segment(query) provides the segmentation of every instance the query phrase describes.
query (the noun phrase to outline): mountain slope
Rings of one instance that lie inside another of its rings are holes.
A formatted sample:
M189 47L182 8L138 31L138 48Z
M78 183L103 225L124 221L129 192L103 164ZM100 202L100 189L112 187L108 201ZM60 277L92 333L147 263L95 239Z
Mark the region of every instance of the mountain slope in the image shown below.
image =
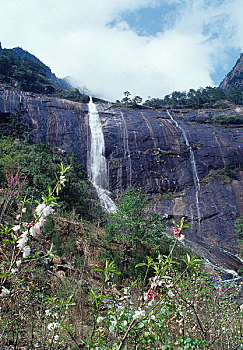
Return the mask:
M243 91L243 54L241 54L240 57L233 68L226 76L222 82L220 84L220 88L225 89L235 88L240 90Z
M70 89L71 87L69 83L66 80L57 78L55 74L53 73L52 73L51 69L35 56L29 53L28 51L24 50L20 47L15 47L17 48L9 49L4 49L0 48L0 56L4 61L4 57L5 55L5 60L9 59L9 60L18 65L24 66L24 64L28 65L29 64L31 68L31 62L35 63L34 67L49 80L49 84L54 86L58 88L66 89ZM2 70L1 73L4 74L9 75L10 72L8 70L6 71ZM14 56L18 56L21 60L14 59Z

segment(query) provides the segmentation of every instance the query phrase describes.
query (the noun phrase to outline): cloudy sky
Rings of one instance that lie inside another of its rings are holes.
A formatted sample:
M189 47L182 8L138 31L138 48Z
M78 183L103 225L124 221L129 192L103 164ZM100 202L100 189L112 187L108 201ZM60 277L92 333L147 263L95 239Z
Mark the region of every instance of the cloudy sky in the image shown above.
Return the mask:
M0 40L4 49L19 46L35 55L51 68L58 77L70 76L80 88L86 87L92 95L112 101L123 98L123 92L129 90L133 96L138 95L145 99L149 96L162 98L166 94L176 90L184 91L193 88L218 85L235 63L243 49L243 0L6 0L0 0Z

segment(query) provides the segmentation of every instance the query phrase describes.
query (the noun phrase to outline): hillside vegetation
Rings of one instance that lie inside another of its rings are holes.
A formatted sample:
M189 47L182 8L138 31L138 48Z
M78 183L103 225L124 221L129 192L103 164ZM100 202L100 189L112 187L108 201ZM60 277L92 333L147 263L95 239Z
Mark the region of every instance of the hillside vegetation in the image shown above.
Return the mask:
M34 56L25 51L20 48L16 48L11 50L5 49L0 49L0 83L16 87L21 90L41 94L45 94L68 99L79 102L87 102L89 99L87 95L80 93L78 89L72 89L70 84L65 80L59 79L51 72L50 68L46 66Z
M132 97L129 91L124 91L124 97L121 101L117 100L115 105L118 107L123 107L136 109L137 108L143 108L147 107L157 109L190 109L194 110L201 109L228 109L243 105L243 93L240 89L232 88L226 90L219 87L212 87L208 86L208 87L195 90L191 89L187 92L174 91L170 94L165 96L163 99L159 98L148 98L142 105L142 98L138 96Z

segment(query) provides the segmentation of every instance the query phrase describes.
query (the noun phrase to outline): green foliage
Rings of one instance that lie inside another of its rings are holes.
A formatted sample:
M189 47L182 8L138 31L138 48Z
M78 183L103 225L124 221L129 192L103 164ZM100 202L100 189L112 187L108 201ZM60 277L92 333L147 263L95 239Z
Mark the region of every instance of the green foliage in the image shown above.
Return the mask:
M88 95L82 93L76 88L77 89L72 89L68 90L60 89L59 90L55 92L54 96L59 97L57 98L62 98L74 101L76 102L87 103L89 102L89 96L86 96Z
M238 253L241 258L243 258L243 216L239 216L235 221L234 228L235 228L235 232L238 238ZM242 264L237 271L240 276L243 276L243 264Z
M21 173L27 176L23 189L23 194L36 200L40 200L43 192L45 192L47 184L53 188L57 181L55 174L59 172L60 157L56 155L51 147L46 144L30 144L24 140L16 139L12 137L2 137L0 140L0 182L3 189L6 185L6 170L12 169L13 172L17 171L18 165L21 165ZM65 158L65 162L71 166L68 179L65 183L65 186L60 194L60 199L63 204L63 210L70 213L75 207L76 214L88 220L94 220L102 217L100 206L92 200L92 190L87 181L86 174L79 163L76 162L74 157L71 155Z
M23 139L27 139L29 134L30 130L24 121L23 116L25 115L26 111L23 107L21 102L19 106L13 113L9 114L4 113L0 113L0 132L1 138L4 134L5 136L10 135L13 137Z
M143 105L152 108L181 108L186 109L215 108L228 108L232 106L232 104L241 105L243 104L243 99L241 91L236 89L224 90L218 87L211 87L209 86L205 88L201 88L197 90L191 89L187 92L183 92L175 91L170 94L165 96L164 99L153 98L145 101ZM241 120L240 118L235 121L234 122L234 118L230 118L230 123L234 123L239 124ZM222 122L222 118L220 121Z
M165 225L158 214L152 213L148 213L146 206L147 204L140 189L129 189L123 193L118 201L118 207L117 212L111 215L108 222L105 227L106 233L103 244L103 250L102 257L110 257L114 260L116 267L123 275L128 277L135 276L139 277L144 273L145 269L140 270L136 269L136 265L144 259L144 256L148 255L153 257L157 255L158 251L162 254L168 255L168 253L173 244L172 240L165 235ZM176 253L179 258L185 250L178 246Z
M237 272L239 276L243 276L243 264L241 264L240 267L239 267Z
M234 178L237 172L241 170L243 170L243 160L242 156L238 152L234 151L231 157L227 159L224 170L224 172L226 175L227 176Z
M46 75L46 71L42 64L29 58L26 55L22 58L12 52L5 50L0 50L0 73L5 75L9 78L15 79L18 83L18 87L23 90L28 91L39 93L43 93L45 91L45 87L50 85L52 83Z
M121 101L121 103L118 99L116 102L117 103L113 105L117 108L126 109L124 110L137 109L142 108L142 98L139 96L135 96L134 98L130 98L131 94L129 91L125 91L124 93L123 91L124 97Z
M235 231L239 239L239 240L243 240L243 216L241 216L237 218L235 222Z
M46 66L34 56L25 51L20 48L16 48L11 50L5 49L0 50L0 72L5 78L3 81L4 83L18 88L25 91L41 94L45 93L45 94L67 99L78 102L88 103L89 97L84 92L82 93L77 89L71 89L71 85L64 80L59 79L51 72L50 68Z
M243 123L243 115L236 115L238 116L233 115L223 114L218 114L220 115L216 115L211 118L207 120L207 123L219 125L242 125Z

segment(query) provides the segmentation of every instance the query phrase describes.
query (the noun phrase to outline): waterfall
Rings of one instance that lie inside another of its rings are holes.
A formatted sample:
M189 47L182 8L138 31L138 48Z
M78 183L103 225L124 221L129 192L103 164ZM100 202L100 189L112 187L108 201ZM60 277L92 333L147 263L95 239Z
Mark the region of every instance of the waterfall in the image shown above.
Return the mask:
M98 111L96 106L92 100L91 96L88 106L89 110L89 123L91 138L90 148L90 152L88 152L88 175L91 182L95 188L99 197L101 204L107 212L116 212L116 207L114 203L110 197L110 193L108 190L109 185L109 181L106 162L106 159L104 155L105 151L105 144L104 137Z
M187 147L189 148L190 154L190 161L192 169L193 179L195 187L195 197L197 212L198 224L199 230L200 228L201 216L200 212L199 203L199 198L200 184L196 166L194 153L191 146L190 145L184 129L181 127L169 112L167 109L167 113L169 117L171 120L181 132L182 135Z
M131 187L131 183L132 179L131 180L132 174L132 170L131 157L128 140L128 132L126 122L123 113L121 112L122 123L123 137L123 143L124 155L124 159L126 159L127 157L128 162L127 160L128 165L126 165L127 179L129 178L129 186ZM128 176L129 173L129 177Z

